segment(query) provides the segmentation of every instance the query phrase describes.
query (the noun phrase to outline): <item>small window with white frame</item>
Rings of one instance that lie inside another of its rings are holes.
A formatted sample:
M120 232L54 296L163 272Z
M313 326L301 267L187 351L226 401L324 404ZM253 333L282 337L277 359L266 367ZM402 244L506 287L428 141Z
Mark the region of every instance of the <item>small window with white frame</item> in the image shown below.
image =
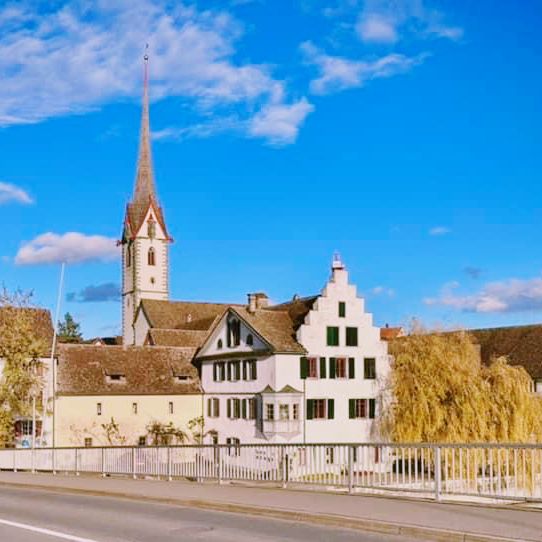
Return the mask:
M282 420L289 420L289 413L290 411L289 404L280 404L279 407L279 419Z
M266 406L266 420L270 421L274 421L275 417L275 405L272 403L267 403Z

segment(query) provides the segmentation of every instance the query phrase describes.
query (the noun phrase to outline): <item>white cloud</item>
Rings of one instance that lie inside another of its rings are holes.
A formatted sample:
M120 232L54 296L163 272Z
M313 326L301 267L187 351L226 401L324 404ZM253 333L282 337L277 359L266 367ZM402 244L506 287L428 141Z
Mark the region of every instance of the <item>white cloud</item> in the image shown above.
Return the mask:
M117 259L120 255L120 250L117 246L115 239L97 235L87 235L76 232L70 232L61 235L49 232L40 235L23 245L19 250L15 258L15 263L21 265L29 265L59 263L79 263L91 261L111 261Z
M542 278L527 279L529 280L511 279L488 283L475 294L459 295L454 292L459 287L459 283L452 283L444 286L439 296L435 298L428 298L423 301L428 305L445 305L464 312L491 313L497 312L502 313L542 310Z
M325 54L310 42L305 42L301 46L306 58L307 63L317 66L320 76L311 81L310 87L312 92L316 94L326 94L350 88L363 86L366 81L389 77L406 72L422 62L427 55L419 55L415 57L409 57L399 54L389 54L373 61L352 60L345 58Z
M394 297L395 293L394 289L382 286L377 286L373 288L372 287L371 293L376 296L384 295L385 296L390 297Z
M429 235L434 236L442 236L451 233L451 229L447 227L443 226L434 226L436 227L432 227L429 231Z
M255 137L262 137L269 140L272 144L279 145L283 145L293 143L297 138L299 130L305 119L314 109L314 106L307 101L305 97L291 104L271 104L262 109L250 122L249 129L249 133Z
M366 0L358 18L356 29L361 40L370 43L396 43L402 35L410 33L418 37L433 37L457 40L463 36L463 29L457 26L449 26L444 21L445 17L441 11L428 7L423 0L396 0L392 2L388 0Z
M32 197L26 191L21 188L9 183L0 182L0 205L11 201L20 203L25 204L32 204L34 201Z
M369 14L368 16L360 18L357 24L356 29L362 40L366 42L387 43L394 43L398 40L398 36L394 21L377 14Z
M225 11L201 10L165 0L119 0L115 2L75 0L69 3L57 4L48 10L0 8L0 125L37 122L55 116L88 112L114 100L139 97L141 93L142 47L147 41L150 45L151 98L156 99L172 96L190 100L200 111L220 116L225 109L230 115L233 107L246 126L251 117L271 103L280 104L286 101L286 90L283 82L273 78L269 65L235 61L236 46L243 33L242 25Z

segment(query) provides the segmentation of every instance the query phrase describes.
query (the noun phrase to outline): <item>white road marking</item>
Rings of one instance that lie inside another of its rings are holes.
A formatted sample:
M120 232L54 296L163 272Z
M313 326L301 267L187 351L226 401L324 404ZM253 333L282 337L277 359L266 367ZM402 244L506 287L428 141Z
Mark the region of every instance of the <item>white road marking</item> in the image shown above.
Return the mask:
M36 527L31 525L14 522L8 520L0 519L0 525L6 525L12 527L26 530L62 539L67 540L74 542L98 542L95 540L89 539L76 536L60 532L42 528Z

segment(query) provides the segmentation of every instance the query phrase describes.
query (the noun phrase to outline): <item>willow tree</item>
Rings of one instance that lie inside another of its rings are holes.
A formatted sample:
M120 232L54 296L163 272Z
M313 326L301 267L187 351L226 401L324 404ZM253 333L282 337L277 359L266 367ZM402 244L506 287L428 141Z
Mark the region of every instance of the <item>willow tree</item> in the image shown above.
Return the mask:
M30 416L32 407L32 396L37 395L42 385L39 369L40 365L39 358L46 348L43 339L36 332L35 308L32 302L32 295L18 291L12 294L4 288L0 293L0 447L11 445L14 439L14 424L16 416Z
M531 379L523 368L510 366L504 358L496 359L488 368L481 364L478 346L468 332L440 333L429 333L417 328L411 335L393 341L390 345L390 353L393 357L389 386L389 402L383 413L380 431L392 440L400 442L439 442L444 443L501 442L542 442L542 400L531 393Z

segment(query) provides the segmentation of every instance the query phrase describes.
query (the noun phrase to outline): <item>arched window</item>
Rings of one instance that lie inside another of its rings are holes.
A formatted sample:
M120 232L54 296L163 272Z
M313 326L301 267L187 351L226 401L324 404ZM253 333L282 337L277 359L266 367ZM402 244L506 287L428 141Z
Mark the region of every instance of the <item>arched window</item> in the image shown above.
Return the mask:
M153 247L150 247L148 251L148 265L152 266L156 265L155 260L155 251Z
M223 343L222 339L219 339L217 343L217 349L222 349L223 347Z
M132 256L132 249L130 244L127 245L126 254L126 266L129 267L131 266Z
M252 334L248 334L246 338L246 343L248 346L252 346L253 344L253 338Z

